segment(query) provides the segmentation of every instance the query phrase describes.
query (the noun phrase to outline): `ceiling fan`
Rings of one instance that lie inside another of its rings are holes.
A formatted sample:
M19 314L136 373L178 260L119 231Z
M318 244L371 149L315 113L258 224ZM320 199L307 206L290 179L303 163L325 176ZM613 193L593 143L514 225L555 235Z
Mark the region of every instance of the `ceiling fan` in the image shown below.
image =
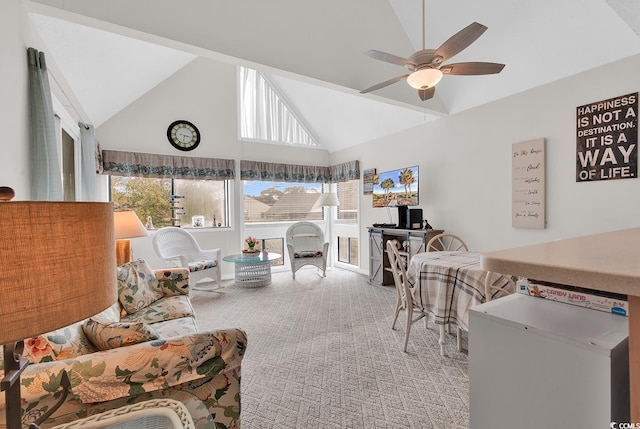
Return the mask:
M469 46L483 34L487 27L481 24L474 22L457 33L447 40L437 49L425 49L426 40L425 33L425 0L422 0L422 36L423 41L422 49L414 53L407 59L391 54L376 50L365 51L365 55L375 59L406 67L411 73L396 77L372 86L359 92L363 94L380 89L402 80L407 80L408 84L418 90L419 98L423 101L433 98L435 91L435 86L445 74L456 75L483 75L500 73L505 65L496 63L482 62L465 62L445 65L443 63Z

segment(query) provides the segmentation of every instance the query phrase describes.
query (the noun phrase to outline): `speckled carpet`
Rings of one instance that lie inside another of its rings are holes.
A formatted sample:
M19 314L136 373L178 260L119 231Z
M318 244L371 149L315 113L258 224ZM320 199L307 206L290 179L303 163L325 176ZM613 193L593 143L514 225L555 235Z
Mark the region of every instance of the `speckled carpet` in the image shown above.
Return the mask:
M321 278L313 267L306 267L296 273L297 280L293 281L290 272L274 273L272 285L260 288L239 288L231 281L225 281L225 294L193 292L192 297L200 330L208 330L225 327L240 327L248 333L248 347L242 366L242 429L283 428L394 428L468 428L468 355L456 351L455 335L448 335L446 349L448 357L440 357L437 328L430 322L427 330L421 320L414 325L409 340L408 354L402 351L404 337L405 313L401 312L395 331L390 328L395 302L395 288L368 285L365 276L341 269L327 270L327 278ZM463 350L467 343L466 333L463 338Z

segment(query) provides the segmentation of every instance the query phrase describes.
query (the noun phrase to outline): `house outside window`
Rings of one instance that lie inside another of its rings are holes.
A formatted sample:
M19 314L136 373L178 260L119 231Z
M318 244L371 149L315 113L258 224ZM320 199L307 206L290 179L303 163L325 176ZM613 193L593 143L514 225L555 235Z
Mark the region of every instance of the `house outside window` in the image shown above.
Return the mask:
M243 181L244 195L244 220L245 224L253 223L274 222L317 221L323 219L323 211L320 202L320 197L323 191L323 185L319 183L302 183L255 181Z

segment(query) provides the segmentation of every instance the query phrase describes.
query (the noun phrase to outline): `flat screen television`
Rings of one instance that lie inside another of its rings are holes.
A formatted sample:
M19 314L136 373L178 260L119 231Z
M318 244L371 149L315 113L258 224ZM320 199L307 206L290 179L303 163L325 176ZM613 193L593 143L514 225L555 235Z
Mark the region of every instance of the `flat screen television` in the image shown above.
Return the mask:
M415 206L419 204L419 195L418 191L419 179L419 166L414 166L390 171L377 174L374 178L373 194L372 199L373 203L373 207Z

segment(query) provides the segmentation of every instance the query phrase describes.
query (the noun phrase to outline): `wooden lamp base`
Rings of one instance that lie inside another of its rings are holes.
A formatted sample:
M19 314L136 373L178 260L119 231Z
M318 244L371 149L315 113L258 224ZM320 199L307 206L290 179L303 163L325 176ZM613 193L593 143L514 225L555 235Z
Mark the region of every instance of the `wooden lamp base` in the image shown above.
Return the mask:
M116 242L116 261L117 267L127 262L131 262L131 241L128 239L117 239Z

